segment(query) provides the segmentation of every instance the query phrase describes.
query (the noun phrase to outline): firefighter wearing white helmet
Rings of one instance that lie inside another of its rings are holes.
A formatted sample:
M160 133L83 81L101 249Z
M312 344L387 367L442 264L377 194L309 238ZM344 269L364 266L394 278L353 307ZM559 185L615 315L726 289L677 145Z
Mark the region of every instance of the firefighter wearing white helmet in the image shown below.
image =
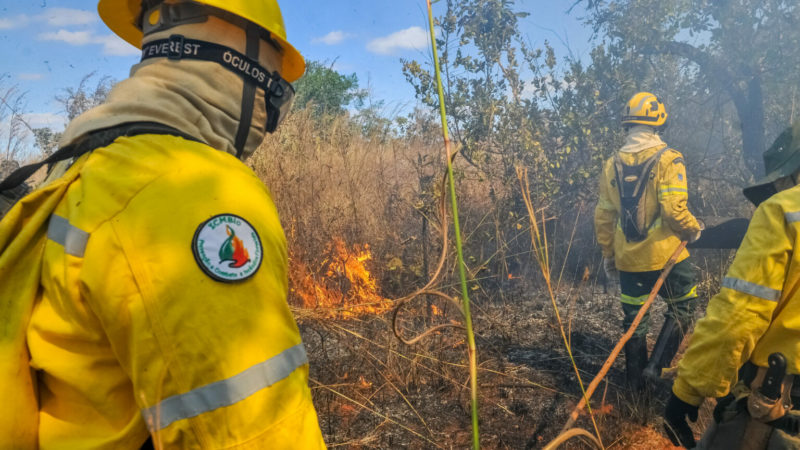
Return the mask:
M101 17L114 32L142 50L142 61L131 69L131 77L115 86L104 104L77 117L65 130L61 149L46 161L75 160L65 173L21 199L0 222L0 395L8 406L0 411L0 448L91 448L138 449L149 439L156 448L325 448L308 385L308 359L295 321L287 305L287 258L285 238L269 191L241 160L251 154L285 116L294 92L290 83L304 73L304 59L287 41L281 13L275 0L202 0L198 1L100 0L98 7ZM0 185L0 192L13 183L14 175Z
M668 147L659 134L669 117L664 105L653 93L639 92L628 101L623 112L622 123L627 129L625 144L614 156L605 161L599 184L599 197L595 212L596 237L602 249L604 268L608 279L620 285L622 306L624 314L623 329L628 328L644 303L667 261L682 240L696 240L702 227L687 208L688 192L685 165L681 153ZM660 378L662 368L669 366L685 333L692 326L694 306L697 298L694 272L688 259L689 255L685 249L659 292L668 304L664 322L649 361L646 342L649 314L645 316L633 336L625 345L626 375L629 386L639 390L643 385L643 375L652 380Z

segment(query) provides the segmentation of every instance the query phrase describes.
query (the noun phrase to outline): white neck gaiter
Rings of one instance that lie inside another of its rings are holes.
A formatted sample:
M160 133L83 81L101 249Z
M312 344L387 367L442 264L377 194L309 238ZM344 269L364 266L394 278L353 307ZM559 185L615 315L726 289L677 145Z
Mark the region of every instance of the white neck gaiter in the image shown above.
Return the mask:
M625 153L635 153L655 147L661 147L667 144L662 140L658 134L654 132L652 127L644 125L638 125L629 129L627 134L625 143L619 151Z

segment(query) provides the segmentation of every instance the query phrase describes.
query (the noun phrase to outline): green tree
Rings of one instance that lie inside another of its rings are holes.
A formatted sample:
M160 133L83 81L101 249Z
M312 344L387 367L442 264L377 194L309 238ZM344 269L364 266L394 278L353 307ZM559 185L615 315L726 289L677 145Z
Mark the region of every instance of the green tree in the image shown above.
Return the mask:
M498 160L501 173L497 175L513 179L515 160L525 154L531 155L536 145L535 135L536 127L531 122L531 112L536 110L536 104L522 97L525 85L520 76L519 47L524 46L519 29L519 19L525 17L527 13L514 10L512 0L447 0L445 14L437 20L440 31L436 46L441 50L440 60L452 138L459 144L460 152L469 163L487 172L492 170L489 160ZM420 101L433 108L438 108L431 61L403 60L403 73L413 86Z
M337 115L345 112L349 106L360 107L366 97L366 92L360 89L356 74L344 75L332 69L333 64L326 65L326 63L318 61L308 61L305 75L294 84L296 95L294 102L294 107L300 109L312 106L315 117L319 117L325 114Z
M581 0L589 12L588 22L609 44L628 54L630 60L646 60L657 67L667 61L666 57L675 57L688 64L679 73L693 82L695 91L721 92L732 102L739 124L742 151L749 167L755 172L762 167L761 158L768 135L774 135L789 122L795 99L795 88L800 80L800 27L800 5L796 2L781 0L672 1L646 0Z
M617 147L621 136L618 113L625 94L621 87L633 85L632 76L621 69L621 57L599 45L593 52L591 65L567 59L561 66L553 48L545 41L543 48L531 48L520 28L520 21L530 13L517 10L517 4L509 0L448 0L445 14L437 20L440 29L437 45L441 48L447 107L454 138L466 160L486 173L487 177L506 180L509 188L516 190L515 165L527 165L536 176L533 182L534 195L543 201L577 188L589 188L604 156ZM432 107L438 107L429 62L404 60L404 75L415 88L417 99ZM570 196L569 202L580 201L580 196Z

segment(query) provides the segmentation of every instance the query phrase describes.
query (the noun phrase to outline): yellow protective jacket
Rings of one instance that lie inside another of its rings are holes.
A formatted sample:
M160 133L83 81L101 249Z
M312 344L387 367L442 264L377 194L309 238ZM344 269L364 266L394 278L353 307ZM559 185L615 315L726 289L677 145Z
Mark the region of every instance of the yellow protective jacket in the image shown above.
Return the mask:
M699 405L705 397L723 397L737 381L737 371L748 360L758 366L767 367L768 356L775 352L782 352L787 361L787 372L800 375L800 253L794 249L800 248L800 187L795 187L773 196L761 204L755 212L743 241L728 272L722 282L720 292L709 301L705 317L698 321L687 351L679 363L678 376L672 391L687 403Z
M325 448L308 387L308 365L298 328L287 306L287 258L285 238L270 194L254 173L233 156L202 144L167 135L126 136L81 158L64 176L24 198L0 224L0 339L0 392L7 407L0 409L0 448L138 449L150 433L157 448ZM32 309L26 306L25 296L32 296Z
M604 257L614 257L619 270L630 272L661 270L682 240L692 236L700 230L700 225L687 207L688 195L686 172L682 156L677 150L669 149L662 154L658 163L653 166L652 175L643 193L647 222L650 226L647 237L639 242L627 242L619 222L621 208L619 192L615 180L614 157L605 160L599 183L599 197L595 212L595 226L596 236ZM627 165L637 165L642 163L667 145L662 144L634 153L619 152L622 162ZM684 249L677 262L686 259L690 254Z

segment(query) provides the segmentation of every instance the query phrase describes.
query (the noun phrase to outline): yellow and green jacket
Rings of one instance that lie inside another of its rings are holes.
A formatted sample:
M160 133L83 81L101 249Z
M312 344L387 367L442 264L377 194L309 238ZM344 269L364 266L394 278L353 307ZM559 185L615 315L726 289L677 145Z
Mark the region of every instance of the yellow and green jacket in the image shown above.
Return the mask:
M699 405L705 397L723 397L737 381L737 371L748 360L759 367L767 367L768 355L780 351L787 359L787 373L800 374L800 252L795 250L800 247L800 186L773 195L756 209L743 241L728 272L722 282L720 292L709 301L705 317L698 321L687 350L680 362L673 392L687 403Z
M619 270L630 272L640 272L658 270L662 269L683 238L687 239L700 231L700 225L687 207L688 194L685 165L681 154L676 150L668 149L661 156L658 162L653 168L643 196L647 222L650 226L647 238L638 242L627 242L620 225L619 218L621 209L619 192L615 182L614 157L605 160L599 183L599 197L595 212L595 226L596 236L604 257L614 257ZM619 152L622 162L627 165L637 165L643 163L649 158L664 148L667 144L661 144L635 153ZM684 249L677 262L686 259L690 254Z
M123 137L80 158L63 176L22 199L0 223L0 389L5 406L0 411L0 448L138 449L149 435L157 448L315 449L325 447L308 385L307 355L287 303L287 255L285 238L270 193L251 170L231 155L203 144L164 134Z

